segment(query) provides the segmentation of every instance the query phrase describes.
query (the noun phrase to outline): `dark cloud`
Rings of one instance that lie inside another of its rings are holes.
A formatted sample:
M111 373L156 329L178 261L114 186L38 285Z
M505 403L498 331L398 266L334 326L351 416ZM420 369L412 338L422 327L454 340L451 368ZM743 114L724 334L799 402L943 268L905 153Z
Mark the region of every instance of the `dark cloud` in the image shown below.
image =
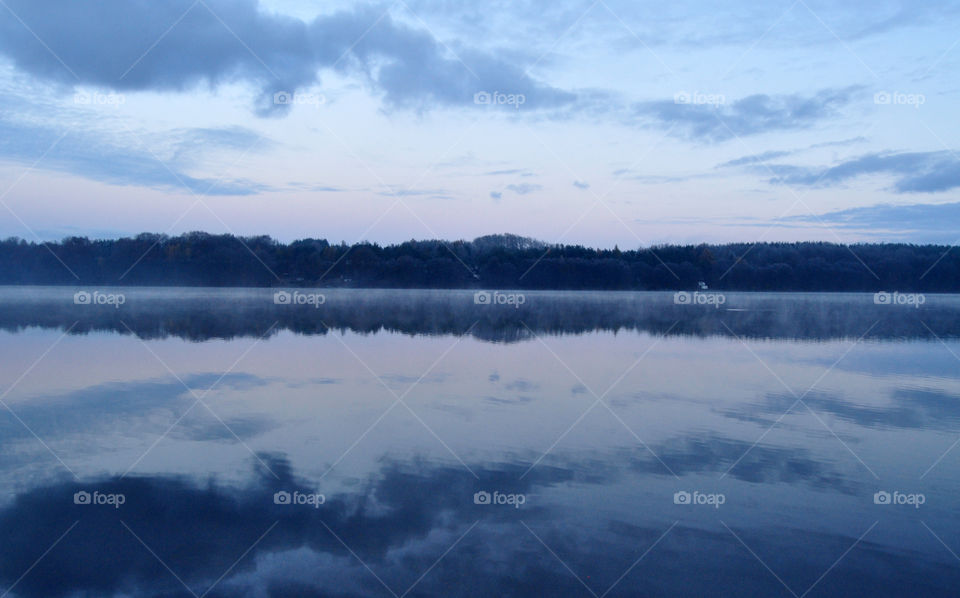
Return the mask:
M68 0L52 0L42 5L28 0L8 0L9 10L0 11L0 50L24 73L69 85L86 84L119 90L185 91L202 84L214 88L224 83L245 81L261 90L257 105L260 114L284 114L291 104L274 102L276 92L292 92L319 83L318 70L330 68L359 75L369 82L389 106L419 110L445 105L471 105L478 91L524 94L524 109L557 108L575 101L575 95L536 82L511 62L467 48L455 52L424 30L412 28L395 21L383 6L371 6L320 16L309 22L261 10L258 0L172 0L157 3L146 0L109 0L81 4Z
M590 184L584 181L577 180L573 182L573 186L579 189L585 190L590 188Z
M770 132L806 128L837 115L840 109L849 103L860 90L857 86L841 89L825 89L811 96L796 94L774 96L763 94L752 95L730 103L701 104L672 101L645 102L634 105L634 114L643 121L650 122L659 127L670 129L678 135L692 140L716 142Z
M196 3L191 0L175 0L159 3L142 0L109 0L88 4L80 4L66 0L54 0L43 7L27 0L11 0L0 18L1 50L24 72L70 84L83 83L124 90L184 90L202 82L214 86L233 80L247 79L272 87L296 86L314 82L315 69L308 59L310 47L305 24L299 20L260 12L256 0L214 0ZM33 31L43 44L26 27Z
M842 183L854 178L867 175L888 175L896 178L892 190L897 193L929 193L946 191L960 186L960 161L951 151L941 151L898 153L877 153L865 155L828 168L812 168L783 165L778 166L777 176L771 182L801 185L817 185L828 186Z

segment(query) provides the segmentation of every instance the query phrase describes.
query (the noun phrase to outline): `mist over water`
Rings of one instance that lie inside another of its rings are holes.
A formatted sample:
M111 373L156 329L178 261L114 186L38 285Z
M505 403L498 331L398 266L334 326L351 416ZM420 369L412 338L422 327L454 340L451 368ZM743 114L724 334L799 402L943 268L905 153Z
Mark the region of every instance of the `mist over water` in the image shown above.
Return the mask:
M712 300L666 293L487 292L272 289L241 290L18 287L0 289L0 377L6 409L0 410L0 590L12 596L544 596L702 596L955 595L960 583L957 500L960 489L960 359L960 296L930 295L912 303L866 294L725 294Z

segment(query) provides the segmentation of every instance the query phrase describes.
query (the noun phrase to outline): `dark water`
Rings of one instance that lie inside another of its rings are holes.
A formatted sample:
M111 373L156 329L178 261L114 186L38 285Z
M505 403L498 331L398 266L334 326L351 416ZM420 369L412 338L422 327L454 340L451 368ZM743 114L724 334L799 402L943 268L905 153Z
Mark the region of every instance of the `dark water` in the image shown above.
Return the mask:
M875 304L873 295L725 295L723 305L676 305L672 294L525 293L521 301L476 304L473 292L326 291L323 304L275 304L273 291L97 289L106 304L74 304L74 289L0 289L0 595L13 597L118 596L957 596L960 588L960 296L927 296L922 306Z

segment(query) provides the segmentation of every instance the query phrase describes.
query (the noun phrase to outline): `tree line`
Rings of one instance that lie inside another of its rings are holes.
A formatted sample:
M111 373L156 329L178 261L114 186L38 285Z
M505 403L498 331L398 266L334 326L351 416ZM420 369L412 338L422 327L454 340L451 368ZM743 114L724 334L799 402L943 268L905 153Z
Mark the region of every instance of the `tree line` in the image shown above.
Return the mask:
M326 286L400 288L491 288L495 289L696 290L701 282L713 289L756 291L873 291L960 292L960 252L946 245L883 244L846 245L822 242L665 245L626 250L589 248L579 245L552 245L516 235L490 235L470 241L413 240L393 245L331 243L320 238L283 243L266 236L243 237L196 232L175 236L141 234L132 238L101 240L73 237L52 243L29 242L15 237L0 241L0 285L61 285L70 284L190 286Z

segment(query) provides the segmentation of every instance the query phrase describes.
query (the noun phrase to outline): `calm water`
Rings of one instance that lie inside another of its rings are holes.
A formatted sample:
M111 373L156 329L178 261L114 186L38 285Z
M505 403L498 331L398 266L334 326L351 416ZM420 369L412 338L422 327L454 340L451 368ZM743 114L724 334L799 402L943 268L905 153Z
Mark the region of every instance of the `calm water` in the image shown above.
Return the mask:
M0 595L13 597L104 596L957 596L960 586L960 296L927 296L922 306L875 304L873 295L727 294L722 305L676 305L672 294L535 293L477 304L473 292L324 291L323 305L275 303L273 291L99 289L88 304L71 289L0 289Z

